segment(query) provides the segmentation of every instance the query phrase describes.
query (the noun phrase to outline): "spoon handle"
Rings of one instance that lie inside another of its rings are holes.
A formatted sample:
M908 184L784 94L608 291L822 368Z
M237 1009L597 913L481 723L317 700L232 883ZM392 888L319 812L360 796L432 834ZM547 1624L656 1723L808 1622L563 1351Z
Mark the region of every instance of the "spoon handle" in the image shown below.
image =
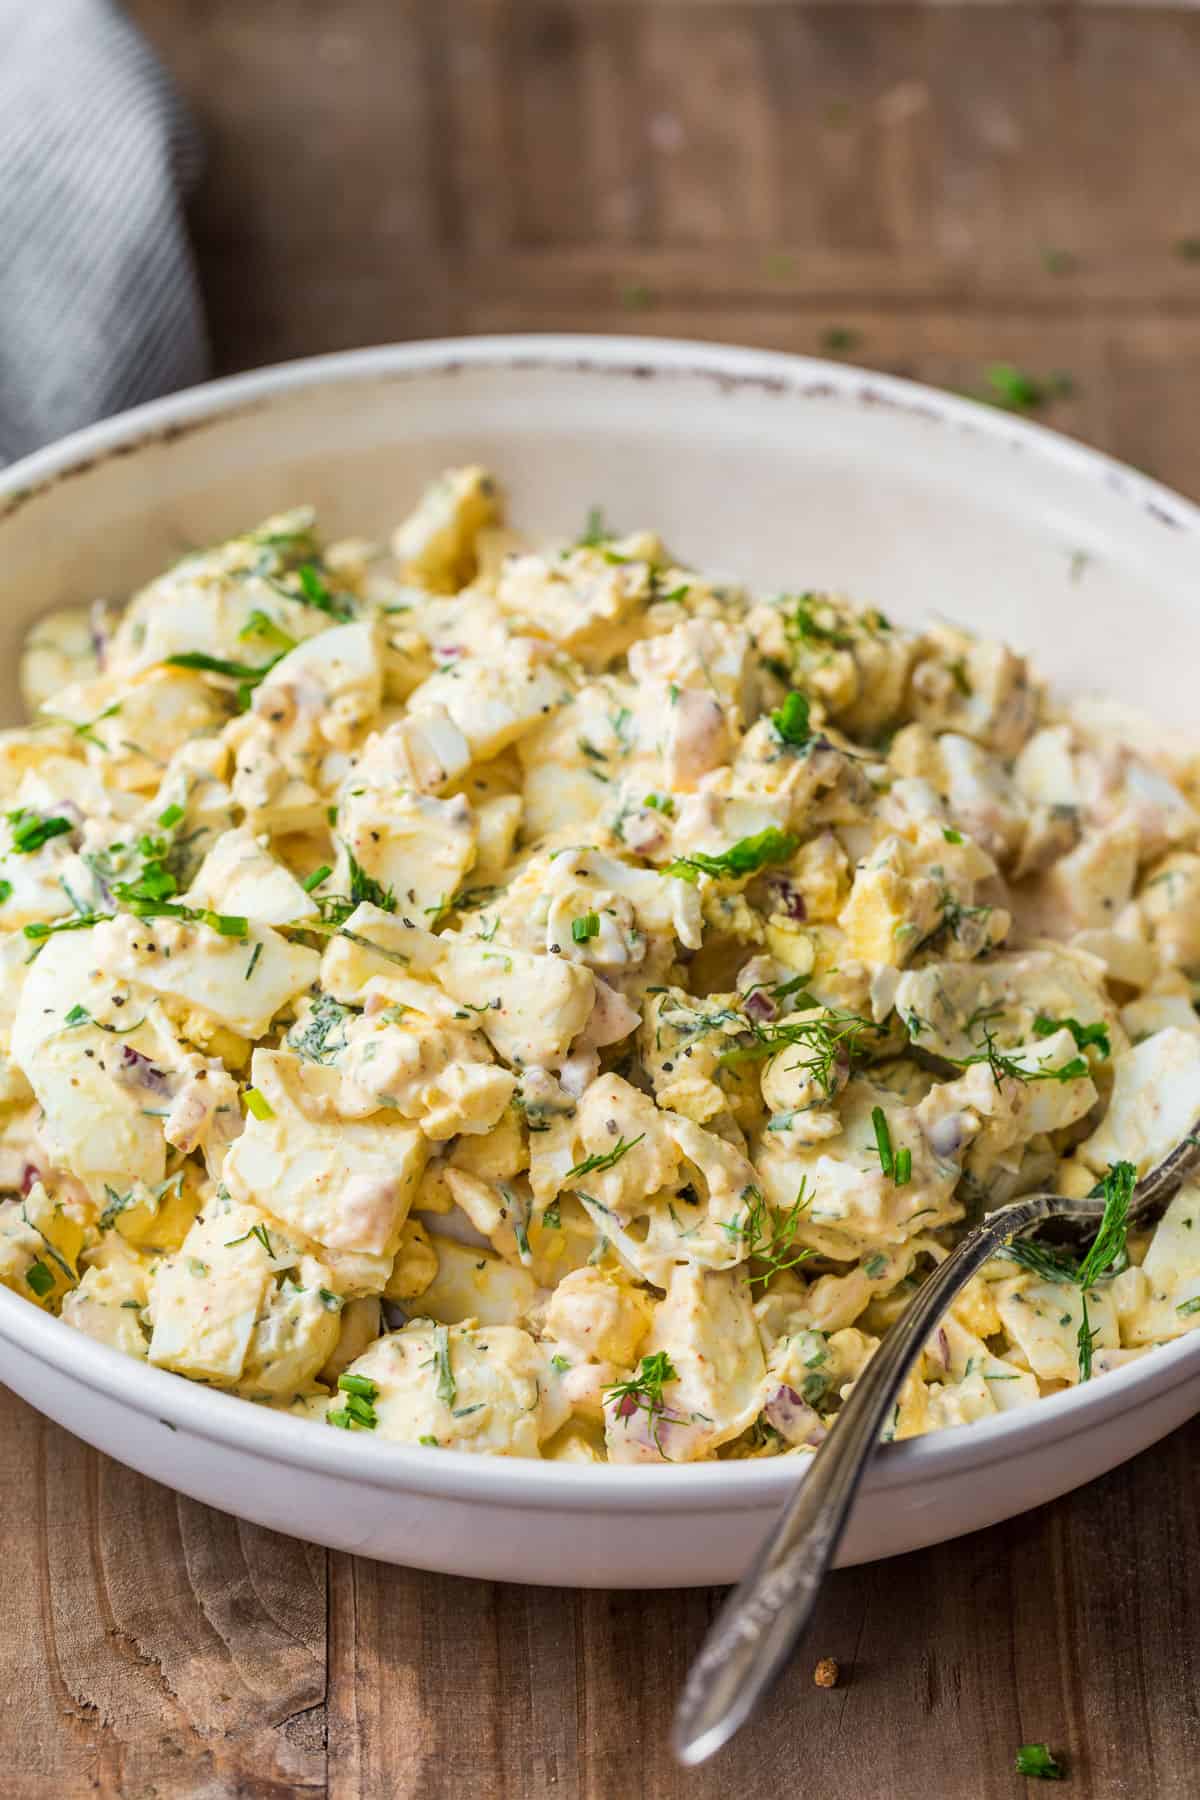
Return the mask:
M824 1441L752 1567L723 1606L690 1670L673 1726L673 1748L680 1761L692 1766L708 1758L741 1726L772 1683L809 1618L844 1531L860 1480L908 1375L933 1330L961 1288L1009 1239L1038 1221L1074 1208L1060 1196L1034 1195L1002 1207L964 1237L918 1291L856 1381L835 1428Z

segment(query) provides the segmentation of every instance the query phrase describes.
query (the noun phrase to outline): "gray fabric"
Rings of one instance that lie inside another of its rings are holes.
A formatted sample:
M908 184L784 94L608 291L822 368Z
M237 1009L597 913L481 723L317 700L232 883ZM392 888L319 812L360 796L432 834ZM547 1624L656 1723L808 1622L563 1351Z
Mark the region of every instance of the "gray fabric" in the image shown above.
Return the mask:
M200 142L179 98L142 38L109 0L0 0L0 465L86 423L206 377L208 354L199 294L182 217L182 199L200 172Z

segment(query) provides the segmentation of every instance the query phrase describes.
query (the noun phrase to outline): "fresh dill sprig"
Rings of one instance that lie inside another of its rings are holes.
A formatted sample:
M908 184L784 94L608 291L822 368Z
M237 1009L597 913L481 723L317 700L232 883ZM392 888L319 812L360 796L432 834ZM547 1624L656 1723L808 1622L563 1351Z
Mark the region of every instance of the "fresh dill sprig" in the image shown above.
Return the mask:
M659 1351L642 1357L638 1370L627 1380L613 1385L604 1391L605 1403L614 1403L615 1416L627 1422L639 1411L645 1411L649 1417L651 1435L656 1447L663 1454L659 1433L662 1422L683 1422L682 1417L668 1412L664 1394L665 1386L679 1379L678 1373L667 1351Z
M626 1141L622 1135L613 1150L605 1154L592 1154L570 1169L564 1179L563 1185L571 1185L577 1178L612 1168L625 1154L643 1140L645 1133L640 1133L636 1138Z
M802 1053L791 1067L800 1069L829 1096L834 1090L838 1074L848 1067L855 1054L861 1052L866 1035L878 1035L883 1029L860 1015L834 1008L824 1008L820 1016L769 1022L745 1021L745 1029L752 1041L734 1046L718 1058L719 1067L735 1067L744 1063L767 1059L792 1046ZM797 1009L821 1004L808 994L800 994L795 1001Z
M397 901L394 891L371 876L361 867L353 853L347 848L350 883L350 898L355 906L361 903L368 903L393 914L397 909Z
M795 1199L784 1214L774 1214L758 1187L747 1187L740 1196L747 1204L742 1217L722 1225L727 1234L745 1240L747 1258L765 1264L764 1269L748 1274L750 1288L766 1283L775 1275L793 1267L817 1254L812 1248L794 1245L795 1236L803 1215L812 1202L805 1177L801 1183Z
M1086 1058L1076 1056L1057 1068L1027 1068L1012 1056L1000 1050L993 1032L985 1024L984 1031L984 1050L963 1059L952 1059L957 1067L964 1068L983 1063L990 1066L996 1086L1006 1077L1025 1083L1047 1080L1063 1082L1087 1077L1090 1073Z

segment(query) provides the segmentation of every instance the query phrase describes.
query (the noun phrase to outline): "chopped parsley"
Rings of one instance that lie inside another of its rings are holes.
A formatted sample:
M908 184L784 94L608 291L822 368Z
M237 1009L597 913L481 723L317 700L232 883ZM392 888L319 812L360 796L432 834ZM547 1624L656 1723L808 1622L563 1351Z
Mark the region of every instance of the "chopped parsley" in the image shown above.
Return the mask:
M1020 1746L1016 1754L1015 1769L1019 1775L1029 1778L1057 1781L1065 1779L1065 1769L1052 1754L1045 1743L1033 1743Z
M34 1261L26 1272L25 1277L26 1283L39 1299L45 1298L54 1288L55 1279L51 1270L40 1259Z
M810 590L796 598L784 620L785 633L790 640L809 646L827 645L831 648L847 648L853 643L852 635L834 625L827 625L816 617L814 607L824 606L827 611L834 611L822 597Z
M810 702L806 695L793 689L786 696L780 708L773 710L770 714L771 723L776 733L783 743L794 748L803 748L811 741L812 735L810 727Z
M945 827L942 834L945 842L955 846L961 846L964 841L963 834L956 829Z
M1038 410L1053 400L1069 396L1075 386L1068 374L1056 373L1046 378L1036 377L1011 364L998 363L990 366L985 372L986 391L979 397L1006 410L1025 413Z
M753 874L765 866L787 862L799 847L799 838L774 827L769 827L757 835L741 839L715 857L698 852L678 859L666 866L664 873L694 883L702 873L714 878L734 879Z
M1079 1051L1083 1051L1091 1047L1097 1048L1104 1059L1111 1055L1111 1043L1107 1026L1103 1021L1084 1026L1074 1017L1054 1019L1040 1013L1034 1018L1033 1027L1037 1037L1047 1037L1063 1029L1069 1030Z

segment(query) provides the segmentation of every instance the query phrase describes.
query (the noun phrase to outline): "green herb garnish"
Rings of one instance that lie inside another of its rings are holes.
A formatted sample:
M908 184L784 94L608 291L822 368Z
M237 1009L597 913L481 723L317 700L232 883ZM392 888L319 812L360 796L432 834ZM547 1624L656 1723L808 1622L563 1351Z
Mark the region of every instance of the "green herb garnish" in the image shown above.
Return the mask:
M598 1154L589 1156L569 1170L563 1181L564 1186L572 1184L576 1179L592 1173L610 1169L630 1150L643 1140L645 1133L641 1133L635 1138L626 1142L623 1136L619 1138L617 1145L608 1154Z
M59 816L40 816L28 809L20 808L7 813L6 818L12 830L12 851L22 854L30 854L37 851L53 838L69 833L75 828L69 819Z
M786 695L781 707L770 712L771 723L779 738L786 744L795 748L802 748L810 742L812 737L810 726L810 703L806 694L793 690Z
M1084 1026L1073 1017L1054 1019L1040 1013L1034 1018L1033 1029L1038 1037L1047 1037L1062 1029L1069 1030L1079 1051L1083 1051L1090 1047L1096 1047L1104 1059L1111 1055L1111 1044L1108 1029L1103 1021Z
M1057 1781L1065 1779L1065 1770L1052 1754L1045 1743L1032 1743L1021 1746L1016 1753L1015 1766L1016 1772L1023 1777Z
M239 633L239 639L256 638L273 648L282 656L295 648L298 642L262 610L254 609L249 615L245 624Z
M593 910L585 914L574 918L571 925L572 939L577 944L582 944L599 935L600 927L599 915Z
M788 638L809 645L826 645L832 648L846 648L853 644L853 635L835 626L826 626L814 616L814 606L829 604L819 595L811 591L802 594L794 601L791 612L785 616L784 629Z
M759 1189L753 1186L743 1190L741 1197L746 1203L745 1214L722 1227L728 1235L745 1239L747 1257L767 1265L763 1270L750 1274L748 1278L751 1289L813 1256L816 1252L806 1247L795 1247L794 1239L803 1215L812 1201L804 1179L791 1206L782 1216L773 1213Z
M26 1283L39 1299L43 1298L54 1289L55 1281L53 1273L43 1261L35 1260L26 1272L25 1277Z
M434 1334L434 1362L437 1369L436 1394L439 1400L448 1407L452 1409L457 1393L457 1386L452 1367L448 1326L441 1325L436 1327Z
M345 621L353 617L353 610L344 596L335 596L328 587L321 574L313 563L305 563L297 571L303 601L332 617Z
M799 838L774 827L769 827L757 835L741 839L717 856L696 853L680 858L665 867L663 872L694 884L702 872L714 878L735 879L755 873L763 867L788 861L798 848Z
M683 1422L679 1417L668 1413L664 1397L665 1385L680 1379L667 1351L659 1351L642 1357L638 1370L628 1380L615 1384L604 1391L604 1402L613 1404L616 1417L628 1422L639 1411L647 1412L650 1422L651 1435L659 1453L663 1454L659 1433L661 1422Z
M355 906L362 903L369 903L389 913L393 913L398 909L395 893L366 872L358 862L353 853L347 848L350 882L350 897Z
M882 1171L885 1176L894 1176L895 1160L888 1122L882 1107L876 1105L872 1111L872 1123Z

